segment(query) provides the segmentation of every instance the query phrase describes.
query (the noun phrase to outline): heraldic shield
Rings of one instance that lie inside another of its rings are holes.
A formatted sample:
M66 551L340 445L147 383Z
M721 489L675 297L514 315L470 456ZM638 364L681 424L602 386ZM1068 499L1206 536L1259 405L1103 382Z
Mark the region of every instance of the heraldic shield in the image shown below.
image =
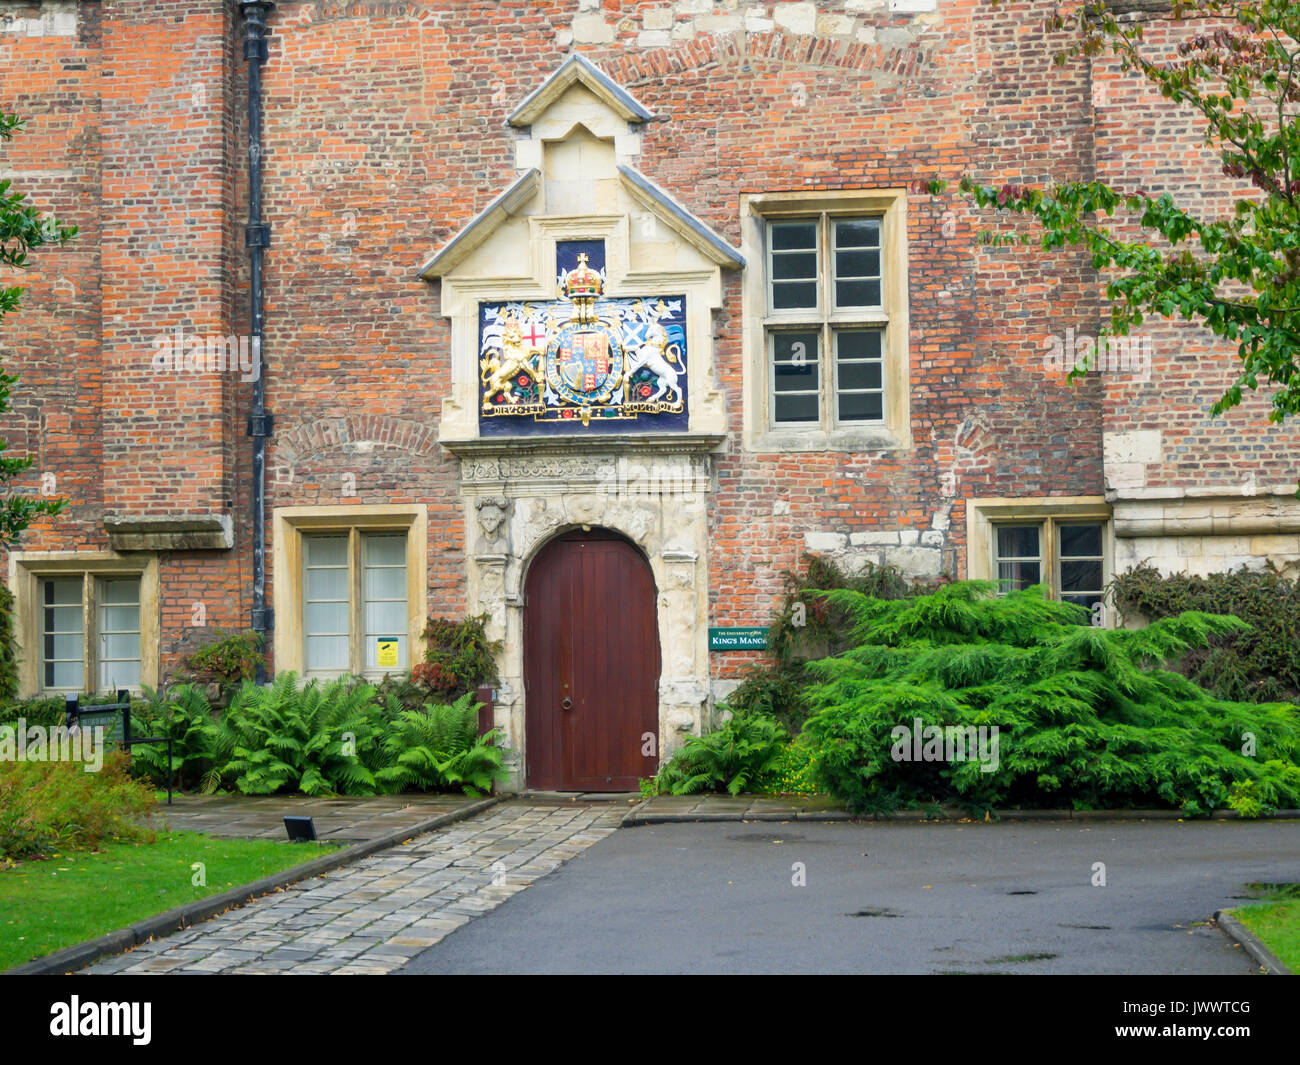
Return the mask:
M553 301L524 301L480 304L481 427L484 434L558 430L580 424L584 430L685 429L687 425L685 307L684 296L606 297L603 273L593 267L585 250L577 252L572 269L561 270L557 278L561 298ZM600 242L585 242L602 255Z
M623 350L619 338L604 328L578 329L562 328L547 345L548 373L555 382L556 390L566 401L581 405L606 403L616 388L622 385Z

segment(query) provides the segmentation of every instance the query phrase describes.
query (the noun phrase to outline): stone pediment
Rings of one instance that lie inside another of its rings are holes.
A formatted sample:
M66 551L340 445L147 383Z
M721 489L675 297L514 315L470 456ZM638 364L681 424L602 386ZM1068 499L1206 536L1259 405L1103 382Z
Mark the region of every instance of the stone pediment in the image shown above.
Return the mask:
M744 268L745 261L741 253L664 189L629 165L620 164L617 168L626 192L658 222L670 227L683 239L697 248L718 265L729 268ZM445 276L503 223L518 213L541 190L541 171L531 167L493 199L479 214L421 266L419 273L423 279L432 280Z
M670 193L630 164L640 152L639 124L654 117L640 103L580 54L571 57L516 107L507 120L513 125L528 129L529 137L516 142L518 177L420 267L418 275L427 280L444 277L509 219L532 213L536 196L546 200L546 185L572 187L619 179L624 191L643 213L669 228L720 266L741 269L745 264L742 254ZM563 152L557 146L585 139L597 143ZM581 177L565 166L566 159L590 169ZM552 162L548 181L542 169ZM607 162L606 155L613 160L613 167L599 165ZM596 145L604 145L613 152L601 151Z
M450 447L491 435L506 438L540 434L690 433L716 435L726 432L724 407L714 374L712 312L721 305L721 270L744 268L742 254L676 196L634 166L641 152L640 124L654 116L585 58L572 57L505 117L522 132L516 143L516 177L418 269L421 279L442 281L442 311L452 322L452 388L443 405L438 439ZM596 287L589 304L564 279L579 268L591 272Z
M467 225L420 267L420 276L428 281L440 277L451 270L490 235L503 222L512 216L536 194L540 185L541 173L535 168L527 171L496 197Z
M654 115L630 94L579 53L567 60L535 90L524 99L508 117L508 121L512 126L527 127L544 114L556 100L560 98L571 85L580 84L626 122L637 123L651 120Z

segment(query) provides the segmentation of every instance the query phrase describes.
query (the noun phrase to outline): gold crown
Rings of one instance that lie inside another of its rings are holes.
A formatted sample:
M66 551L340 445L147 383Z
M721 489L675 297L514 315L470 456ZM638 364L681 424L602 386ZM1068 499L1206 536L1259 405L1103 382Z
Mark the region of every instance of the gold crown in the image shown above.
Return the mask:
M600 275L588 265L588 257L586 253L580 253L575 268L564 273L561 289L565 297L570 299L595 297L603 294L603 281Z

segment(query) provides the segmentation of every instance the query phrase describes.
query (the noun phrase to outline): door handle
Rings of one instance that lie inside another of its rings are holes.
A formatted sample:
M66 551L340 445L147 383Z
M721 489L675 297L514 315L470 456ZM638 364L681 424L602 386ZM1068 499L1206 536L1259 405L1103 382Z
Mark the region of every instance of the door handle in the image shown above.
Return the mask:
M572 699L566 696L562 700L561 707L566 711L571 709L573 704Z

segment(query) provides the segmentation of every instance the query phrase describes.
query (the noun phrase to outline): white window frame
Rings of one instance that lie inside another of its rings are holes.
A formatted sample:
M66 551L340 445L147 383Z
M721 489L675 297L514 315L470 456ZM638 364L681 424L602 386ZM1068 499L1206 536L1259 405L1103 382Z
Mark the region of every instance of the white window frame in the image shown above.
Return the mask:
M906 235L907 197L903 189L886 189L741 195L742 249L748 263L743 288L744 407L744 449L763 452L890 450L911 448L907 240ZM772 307L769 235L771 222L814 218L818 219L818 310L775 311ZM881 304L877 307L835 309L833 223L837 220L877 216L881 221ZM775 368L772 337L775 332L802 327L820 332L818 423L775 423L774 413ZM834 347L835 330L856 327L882 329L882 419L870 421L840 421L838 417L838 367Z
M97 690L118 690L131 687L115 681L110 684L102 676L106 662L133 661L137 663L137 676L143 657L141 582L139 577L128 574L114 575L99 575L94 578L93 592L95 600L95 629L92 635L96 648L95 661ZM107 603L104 584L109 581L125 581L136 582L136 598L134 604L137 610L137 626L135 630L108 630L105 619L105 611L112 606L131 605L119 602ZM111 635L135 635L137 642L137 657L133 659L110 659L106 652L106 636Z
M1047 586L1052 599L1060 600L1060 561L1058 528L1062 525L1095 523L1102 525L1102 584L1105 626L1114 625L1114 607L1106 590L1114 571L1114 530L1111 506L1100 496L1073 497L1007 498L978 498L967 501L968 548L967 553L967 574L970 579L998 581L996 527L1006 525L1040 525L1041 582Z
M372 680L382 679L385 674L408 673L412 665L410 658L413 645L409 637L410 581L404 579L405 594L400 601L406 604L408 618L403 621L402 628L391 633L399 637L406 637L406 661L389 668L367 666L366 644L371 638L390 634L388 630L383 633L373 633L367 628L366 609L368 603L378 601L366 598L365 591L366 561L366 541L373 537L399 537L408 541L404 548L402 570L409 570L410 543L406 531L399 529L376 529L355 526L338 532L322 531L305 531L301 533L303 540L302 564L303 568L301 606L302 616L304 677L330 679L345 675L357 675ZM348 631L344 633L320 634L308 632L306 622L308 575L311 561L307 543L314 538L343 540L345 547L345 563L340 568L346 572L347 604ZM313 635L343 636L348 642L348 664L343 668L311 669L307 663L306 640Z
M275 508L273 515L272 587L276 616L273 651L276 672L293 671L303 680L352 674L378 680L386 674L406 673L421 660L422 634L427 621L427 507L423 504ZM315 670L308 676L305 670L305 536L334 534L349 537L350 638L348 668L335 671ZM362 615L360 582L362 568L361 537L370 534L400 534L406 537L407 622L407 661L405 666L370 670L364 668L365 619Z
M19 648L19 696L25 698L43 695L112 693L100 686L100 614L99 593L103 580L130 579L139 580L140 668L138 684L126 686L134 695L158 686L160 619L158 556L138 554L122 555L115 552L19 552L10 555L9 584L15 600L15 638ZM47 687L44 682L44 644L43 589L45 580L81 580L83 671L81 687Z
M38 645L41 691L53 693L72 693L86 690L87 670L93 665L94 635L86 630L87 578L85 574L40 576L37 581L37 605L39 638ZM47 600L46 591L52 582L66 583L75 589L75 603L60 604L52 609L75 609L76 627L52 631L46 628L45 614L51 607ZM58 664L76 662L81 668L82 681L74 686L50 683L48 674L51 663ZM51 636L76 636L78 648L76 657L52 658L46 654L46 640Z

